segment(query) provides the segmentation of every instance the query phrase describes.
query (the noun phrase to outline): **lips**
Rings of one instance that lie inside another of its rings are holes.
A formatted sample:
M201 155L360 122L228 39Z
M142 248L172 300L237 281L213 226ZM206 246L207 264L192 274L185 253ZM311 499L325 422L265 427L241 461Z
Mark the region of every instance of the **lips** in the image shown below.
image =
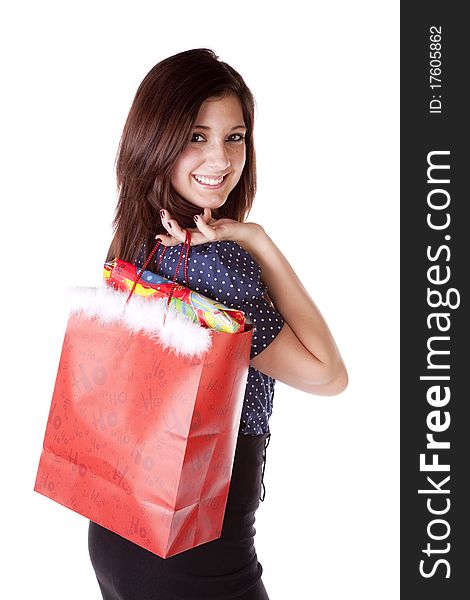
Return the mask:
M207 184L197 180L195 176L193 174L192 177L197 184L202 187L207 189L211 189L213 190L218 189L224 186L225 183L227 178L228 173L227 175L225 175L220 183L215 185Z

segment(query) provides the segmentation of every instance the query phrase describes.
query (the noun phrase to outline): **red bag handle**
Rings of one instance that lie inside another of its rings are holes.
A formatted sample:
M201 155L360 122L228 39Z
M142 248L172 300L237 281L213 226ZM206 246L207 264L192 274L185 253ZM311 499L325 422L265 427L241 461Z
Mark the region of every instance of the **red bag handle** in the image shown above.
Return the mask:
M176 281L185 248L186 248L186 251L184 267L184 276L183 284L189 282L187 273L189 252L191 237L190 231L186 230L186 234L175 271L175 273L172 282L172 286L169 294L166 308L168 309L175 288L177 284ZM136 279L127 299L125 304L127 305L143 272L154 255L158 248L161 242L161 238L157 238L157 243L151 252L138 273ZM160 266L166 250L165 246L157 265L157 273ZM163 324L165 322L166 316L166 312L165 312Z

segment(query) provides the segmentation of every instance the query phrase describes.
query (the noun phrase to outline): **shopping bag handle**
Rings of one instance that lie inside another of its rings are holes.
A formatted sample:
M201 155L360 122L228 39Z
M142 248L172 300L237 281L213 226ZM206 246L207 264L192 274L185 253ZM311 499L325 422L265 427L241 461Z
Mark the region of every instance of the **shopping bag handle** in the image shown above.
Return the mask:
M186 234L175 271L166 307L167 311L172 298L174 290L177 284L177 276L183 256L184 249L186 249L184 268L184 276L183 283L188 284L188 273L187 275L189 251L191 239L191 233L186 229ZM139 271L133 285L125 304L127 305L134 292L136 286L141 276L161 243L161 239L157 237L157 242L155 246ZM165 246L164 249L159 260L157 267L157 274L162 261L166 248ZM166 313L165 311L164 320L165 324Z

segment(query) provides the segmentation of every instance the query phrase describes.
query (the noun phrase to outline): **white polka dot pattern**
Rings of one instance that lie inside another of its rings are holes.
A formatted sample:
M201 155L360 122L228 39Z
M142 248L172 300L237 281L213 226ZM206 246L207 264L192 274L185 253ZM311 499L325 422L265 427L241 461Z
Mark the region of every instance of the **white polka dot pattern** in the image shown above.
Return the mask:
M284 321L281 316L267 301L263 296L267 287L261 282L261 268L249 253L234 241L219 241L192 246L189 251L188 270L189 285L185 282L188 287L229 307L242 309L254 323L250 359L262 352L275 338L282 328ZM269 432L269 418L272 414L275 380L250 366L248 375L240 426L240 432L249 435L258 435ZM172 279L183 244L171 247L167 247L159 271L162 276ZM148 253L144 243L134 263L138 268L142 267ZM163 246L160 246L147 267L150 271L155 271ZM183 284L184 272L184 264L182 260L176 281Z

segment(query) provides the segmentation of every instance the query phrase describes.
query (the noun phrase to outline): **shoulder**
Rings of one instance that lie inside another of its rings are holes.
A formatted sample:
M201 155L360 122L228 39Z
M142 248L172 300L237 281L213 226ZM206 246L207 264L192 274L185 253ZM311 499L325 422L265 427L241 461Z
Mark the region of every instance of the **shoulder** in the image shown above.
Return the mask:
M237 242L224 240L190 246L188 260L188 287L226 304L240 305L263 295L266 290L265 286L261 280L261 268L251 255L241 246ZM152 271L157 272L157 265L164 251L158 272L165 277L171 278L174 274L183 246L183 242L174 246L168 247L161 246L147 268ZM184 279L184 270L181 265L178 271L177 280L181 283ZM142 266L144 259L142 253L137 262L138 266Z
M252 271L254 275L260 274L261 270L258 264L249 252L236 242L224 240L224 241L207 242L203 244L195 245L190 247L189 256L193 261L201 262L205 259L221 262L230 268L237 269L243 269ZM174 259L179 257L184 243L180 243L176 245L168 247L160 246L157 251L154 260L164 252L164 259ZM141 262L145 259L147 251L146 245L144 243L140 248L135 259Z
M248 275L254 279L259 279L261 272L261 268L251 255L241 246L237 242L224 240L226 241L222 241L210 242L191 247L190 252L190 258L196 260L207 259L218 263L235 272Z
M191 247L189 258L189 262L194 266L198 267L200 271L207 272L209 271L212 277L230 279L240 287L249 292L253 292L254 296L260 295L265 289L261 281L261 269L258 263L254 259L251 254L236 242L232 241L219 241L215 242L211 242Z
M237 243L233 241L215 241L193 246L190 249L188 264L189 277L195 276L197 285L202 285L202 292L210 295L217 300L229 305L241 306L245 303L261 296L266 291L261 279L261 268L251 255Z

